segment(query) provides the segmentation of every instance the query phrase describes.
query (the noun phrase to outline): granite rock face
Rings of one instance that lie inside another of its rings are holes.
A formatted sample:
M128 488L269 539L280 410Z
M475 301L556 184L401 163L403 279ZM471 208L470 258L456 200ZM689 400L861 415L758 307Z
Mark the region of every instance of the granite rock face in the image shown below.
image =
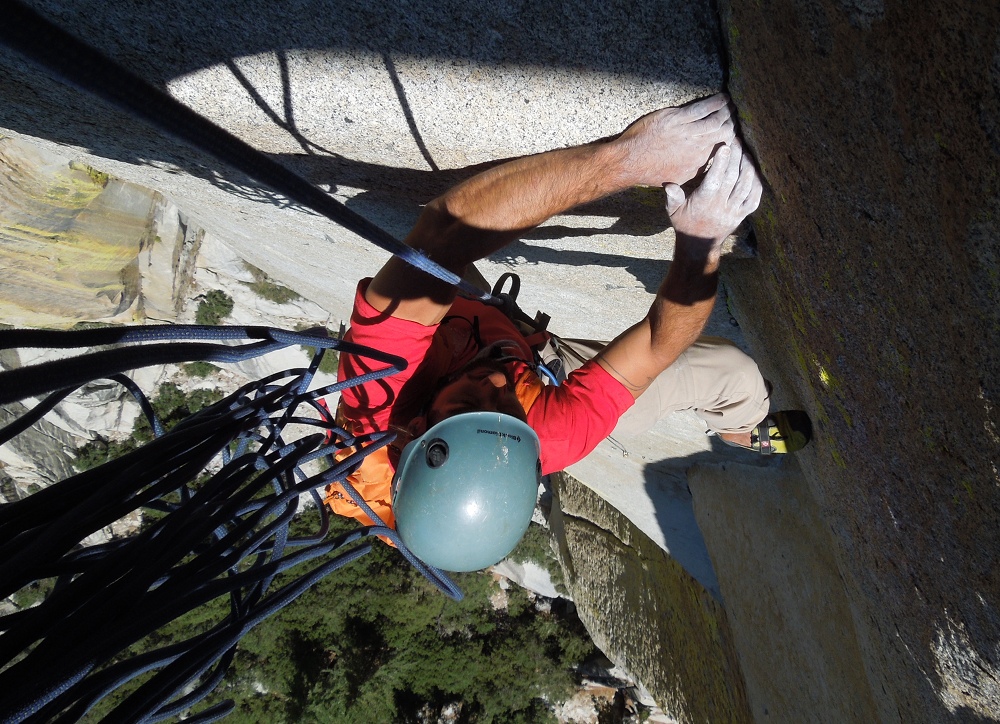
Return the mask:
M221 292L232 300L233 308L224 321L239 325L263 325L289 329L336 324L325 310L262 275L217 238L207 233L156 191L122 181L21 140L0 138L0 319L4 325L69 329L82 323L197 323L201 303L211 292ZM40 421L0 447L0 503L15 500L74 474L75 449L94 439L121 439L130 435L140 408L122 385L107 379L94 381L67 396ZM302 347L291 347L201 375L184 372L176 365L139 367L128 374L140 388L152 397L163 382L176 382L187 392L201 388L231 391L253 379L307 365L311 357ZM22 348L0 350L0 371L32 366L80 352L72 349ZM21 415L29 408L18 402L0 407L0 428ZM335 375L318 370L316 384L333 384ZM114 530L129 531L135 521L128 521Z
M732 636L724 607L678 563L605 500L567 473L553 475L554 496L550 520L567 589L596 645L618 665L642 682L663 710L680 722L753 722Z
M830 533L808 489L808 483L792 460L782 466L763 468L731 463L696 466L688 475L699 525L704 534L720 585L754 721L809 722L835 724L878 721L872 688L865 674L851 608L832 548Z
M336 156L360 173L377 171L383 177L397 171L448 169L590 140L636 116L636 105L677 102L712 92L721 82L716 19L708 3L683 0L528 2L517 0L485 4L454 0L430 3L307 0L290 6L258 0L230 0L209 4L188 0L170 0L154 6L97 1L32 0L28 4L73 33L269 153ZM170 146L151 137L112 139L90 123L101 107L79 97L92 111L90 119L66 111L44 118L20 116L16 107L3 114L27 126L17 129L78 145L93 141L99 153L124 160L144 151L162 152ZM40 100L4 94L22 108ZM31 83L33 79L11 77L5 83ZM415 184L404 183L399 190L410 194Z
M145 235L156 205L156 195L46 152L36 146L7 138L0 140L0 254L5 272L0 298L0 314L7 323L52 326L64 323L64 312L70 309L77 319L133 318L129 311L139 294L139 266L137 259L140 249L153 241Z
M1000 711L1000 443L996 407L1000 398L1000 249L997 242L1000 213L1000 9L993 3L947 0L932 5L870 0L723 0L722 38L730 56L729 79L745 135L771 187L755 223L760 258L728 265L729 300L783 406L801 406L813 415L818 439L798 459L814 508L800 486L786 492L803 504L783 524L792 529L805 520L830 531L821 569L833 591L840 577L843 597L828 618L851 621L851 637L859 670L834 656L844 688L863 692L844 716L894 721L995 719ZM157 4L31 0L41 12L288 165L400 237L408 230L422 204L487 161L607 136L644 111L708 94L722 85L715 20L707 2L529 2L408 4L173 0ZM0 49L0 133L33 141L119 178L156 189L246 259L340 319L348 315L356 279L374 272L387 256L253 182L33 68ZM573 594L600 644L620 656L663 702L692 720L747 720L766 661L741 654L746 691L734 648L755 646L747 631L732 636L719 603L676 562L613 515L606 503L582 490L578 504L563 500L564 561L578 581ZM489 279L516 269L532 295L526 303L550 311L565 336L608 338L642 316L663 273L670 243L660 197L648 190L631 192L558 218L487 262ZM753 563L722 536L709 545L725 593L724 567ZM630 648L658 620L685 624L661 630L648 651ZM169 319L176 287L164 281L156 318ZM764 492L758 510L785 504ZM636 623L637 635L616 639L625 623ZM618 464L615 485L635 483Z
M730 88L740 110L742 129L772 189L755 218L760 260L731 266L728 275L740 321L769 374L791 383L784 403L804 406L816 421L817 440L798 459L832 535L833 548L854 617L862 659L880 718L885 721L978 721L1000 717L1000 436L997 429L1000 399L1000 178L1000 6L991 2L839 2L835 0L725 1L722 24L730 52Z
M713 93L722 85L716 17L703 0L530 2L351 3L310 0L289 6L259 0L208 4L181 0L151 5L94 1L28 0L33 8L334 194L340 200L401 238L409 230L423 204L487 162L613 135L642 113ZM224 238L253 264L328 310L347 316L357 279L375 272L388 255L327 221L289 203L261 185L51 77L5 49L0 49L0 128L56 146L69 145L86 164L163 193L202 227ZM539 290L539 307L558 310L590 307L597 291L608 304L604 313L564 316L563 335L604 339L626 327L614 310L634 322L644 314L672 253L672 234L663 211L662 193L632 191L559 217L495 256L496 275L516 267L528 287Z
M0 315L7 324L55 328L68 327L80 321L125 323L151 320L174 321L187 301L204 230L188 222L187 217L156 191L122 180L27 141L4 137L0 141L0 265L6 270L0 290Z

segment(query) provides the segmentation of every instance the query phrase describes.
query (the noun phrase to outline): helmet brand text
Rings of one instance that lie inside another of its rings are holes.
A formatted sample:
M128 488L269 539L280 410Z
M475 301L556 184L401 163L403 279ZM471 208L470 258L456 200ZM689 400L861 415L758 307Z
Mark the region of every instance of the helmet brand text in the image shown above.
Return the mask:
M477 429L477 434L488 434L497 436L502 439L507 438L519 443L521 442L521 438L519 436L495 430L481 429Z

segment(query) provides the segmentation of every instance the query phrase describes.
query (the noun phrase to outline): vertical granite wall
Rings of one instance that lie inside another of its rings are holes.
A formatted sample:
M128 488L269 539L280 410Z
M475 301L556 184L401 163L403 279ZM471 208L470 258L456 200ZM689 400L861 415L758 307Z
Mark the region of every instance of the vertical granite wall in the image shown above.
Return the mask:
M1000 4L973 2L910 3L875 0L723 0L722 19L730 57L729 86L738 105L743 131L771 187L755 222L760 259L731 265L727 272L740 321L769 373L792 383L788 403L802 405L816 420L817 441L798 458L832 536L835 554L853 612L865 669L883 721L979 721L1000 718L1000 411L1000 228Z
M599 648L645 685L659 706L678 722L744 723L753 721L734 640L724 607L699 583L680 564L602 497L567 473L553 475L553 502L550 522L568 591L582 620Z
M590 141L620 132L629 121L660 106L680 104L716 92L723 83L717 20L707 0L512 0L486 4L455 0L430 3L318 0L284 3L261 0L167 0L155 4L74 0L25 0L37 11L305 177L399 237L408 233L422 205L487 162ZM224 238L250 262L326 308L348 316L357 279L375 273L387 254L282 198L243 175L61 82L0 46L0 135L25 136L121 179L158 190L208 231ZM631 192L558 218L494 258L503 272L517 266L527 288L540 291L538 306L574 310L587 306L597 290L611 310L627 310L631 321L642 317L671 257L672 235L659 198ZM563 335L600 339L621 330L617 313L564 316Z
M808 722L812 724L838 724L879 721L874 695L863 664L850 601L833 551L830 532L793 457L778 466L756 467L733 462L697 466L687 474L698 522L704 534L718 580L754 722Z

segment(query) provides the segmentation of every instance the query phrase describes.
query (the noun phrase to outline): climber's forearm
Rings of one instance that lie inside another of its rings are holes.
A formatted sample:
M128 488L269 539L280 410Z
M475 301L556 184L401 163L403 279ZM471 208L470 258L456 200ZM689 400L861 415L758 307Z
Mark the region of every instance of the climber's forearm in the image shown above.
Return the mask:
M518 236L556 214L636 184L657 185L667 183L682 184L696 176L715 148L733 140L733 125L729 99L721 93L681 108L660 109L638 119L613 141L564 149L518 159L477 175L428 204L406 242L450 270L461 274L467 265L504 247ZM367 289L366 298L370 304L397 317L432 325L442 320L455 296L454 288L393 258L380 270Z
M730 142L734 136L729 98L721 93L681 108L660 109L639 118L612 141L564 149L518 159L486 171L454 188L428 206L407 242L424 251L453 271L459 272L466 264L489 255L529 229L574 206L597 199L633 185L683 184L696 176L716 147Z
M595 360L637 397L695 341L702 332L714 305L718 280L719 255L701 240L685 238L683 234L678 234L674 259L668 272L646 317L613 340Z
M624 162L625 155L618 144L609 142L558 150L519 159L488 170L462 183L428 204L407 239L407 243L451 271L462 274L467 264L483 258L500 249L528 230L556 214L628 187L633 181ZM441 320L454 297L454 288L426 274L416 271L394 256L379 272L369 286L366 298L374 307L400 317L431 325Z
M412 246L420 249L447 268L459 274L468 263L484 258L544 221L575 206L598 199L627 187L630 183L624 172L623 153L615 143L598 143L525 157L490 169L460 184L429 204L406 241Z

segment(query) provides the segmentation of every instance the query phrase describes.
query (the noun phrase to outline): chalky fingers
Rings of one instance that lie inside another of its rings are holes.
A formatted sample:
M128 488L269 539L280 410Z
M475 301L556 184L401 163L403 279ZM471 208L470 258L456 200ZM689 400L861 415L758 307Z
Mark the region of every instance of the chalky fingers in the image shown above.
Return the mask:
M709 97L702 99L680 109L680 117L685 121L692 122L707 118L709 116L721 110L730 108L730 99L725 93L720 93Z
M755 169L753 169L753 182L750 192L747 197L743 202L741 209L745 215L751 214L758 208L762 195L763 185Z
M726 193L726 197L731 197L732 191L735 187L739 179L742 166L742 161L744 157L742 146L738 139L734 139L730 145L731 153L722 182L721 190Z
M733 126L731 109L728 105L706 116L698 118L689 122L686 127L693 136L717 135L724 128Z
M695 191L701 196L708 196L718 191L721 187L729 167L732 151L730 146L723 146L716 151L712 159L712 164L705 176L700 187Z
M730 195L730 200L736 204L742 204L748 197L752 188L756 175L754 165L752 160L748 154L744 153L741 159L740 166L739 177Z

